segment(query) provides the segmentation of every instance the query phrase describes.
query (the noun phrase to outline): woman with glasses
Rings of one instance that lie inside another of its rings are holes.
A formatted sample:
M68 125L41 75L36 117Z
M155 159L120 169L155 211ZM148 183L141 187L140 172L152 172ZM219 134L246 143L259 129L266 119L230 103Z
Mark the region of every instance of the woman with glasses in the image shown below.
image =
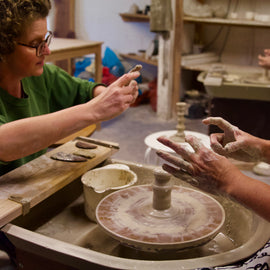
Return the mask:
M48 30L46 18L51 7L50 0L0 0L0 27L1 31L0 38L0 175L5 173L43 154L48 146L61 139L89 125L110 119L118 115L128 108L138 95L138 87L135 79L141 74L137 72L125 74L115 82L107 87L97 83L93 83L73 77L54 65L45 65L45 57L50 54L49 46L53 34Z

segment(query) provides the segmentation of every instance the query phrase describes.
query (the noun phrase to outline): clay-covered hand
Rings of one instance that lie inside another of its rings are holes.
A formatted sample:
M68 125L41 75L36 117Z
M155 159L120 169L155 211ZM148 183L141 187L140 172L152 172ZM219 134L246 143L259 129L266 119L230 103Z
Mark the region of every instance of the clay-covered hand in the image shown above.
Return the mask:
M117 80L107 87L99 86L95 91L95 98L88 102L89 106L91 106L91 112L96 120L96 122L105 121L113 118L117 116L127 109L136 99L138 95L138 85L135 80L140 74L137 70L136 72L128 73L122 76Z
M201 189L214 193L218 192L224 193L227 191L229 183L227 182L235 172L237 173L238 169L226 158L217 154L210 149L204 146L199 139L193 136L186 136L186 141L190 144L194 151L193 152L189 150L182 144L178 144L165 137L158 138L158 141L174 150L179 156L177 156L161 150L157 151L157 155L172 164L171 165L165 164L161 167L165 170L176 177L188 182L193 185Z
M264 67L262 68L270 69L270 53L268 53L264 55L258 55L258 62L259 66Z
M259 143L260 139L253 136L241 130L237 127L231 124L227 121L220 117L210 117L203 120L203 123L207 125L215 125L225 132L223 133L216 133L210 135L211 146L214 151L219 154L228 157L238 160L250 162L254 162L258 161L263 160L262 154L262 150Z
M264 49L264 52L265 56L270 56L270 49Z

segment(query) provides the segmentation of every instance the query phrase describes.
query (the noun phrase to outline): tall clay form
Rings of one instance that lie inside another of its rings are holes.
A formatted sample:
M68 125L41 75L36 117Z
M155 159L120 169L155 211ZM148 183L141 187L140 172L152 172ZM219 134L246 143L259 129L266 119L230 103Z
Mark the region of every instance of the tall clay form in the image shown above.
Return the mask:
M185 136L184 132L185 128L185 121L184 114L185 116L186 103L184 102L178 102L176 103L177 111L177 123L176 127L177 131L176 134L173 135L169 138L176 142L185 142Z
M166 210L170 208L171 206L171 191L173 186L170 180L170 175L166 172L161 169L156 169L154 172L155 180L153 186L153 209L161 211L162 210Z

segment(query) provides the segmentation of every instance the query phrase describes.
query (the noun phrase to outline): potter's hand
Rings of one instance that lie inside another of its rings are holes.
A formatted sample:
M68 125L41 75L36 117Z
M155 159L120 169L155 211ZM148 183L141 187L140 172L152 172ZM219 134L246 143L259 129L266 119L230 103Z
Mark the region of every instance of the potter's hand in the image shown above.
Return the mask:
M264 49L264 55L266 56L270 56L270 49Z
M262 68L270 69L270 54L265 54L265 56L261 55L258 55L258 62L259 66L264 67Z
M122 76L117 80L107 87L102 86L98 86L95 90L95 98L88 102L91 107L91 111L94 115L96 122L105 121L117 116L127 109L136 99L138 95L138 86L135 80L140 74L137 70L136 72L128 73Z
M193 185L207 191L214 192L218 190L221 192L225 192L227 188L227 180L232 178L227 176L228 174L233 172L233 170L237 170L232 163L230 163L228 159L213 152L212 150L205 147L198 138L191 136L186 136L186 141L191 145L195 152L188 151L185 146L174 142L165 137L158 138L158 141L174 150L179 156L176 156L163 151L157 151L157 155L172 164L173 166L166 164L163 165L163 169L172 174L176 177L188 182Z
M210 134L211 145L212 149L217 153L221 155L243 161L249 162L253 161L253 162L262 160L262 154L261 149L258 144L259 139L247 133L242 131L225 120L219 117L210 117L203 120L203 123L208 125L212 124L217 126L225 132L223 133Z

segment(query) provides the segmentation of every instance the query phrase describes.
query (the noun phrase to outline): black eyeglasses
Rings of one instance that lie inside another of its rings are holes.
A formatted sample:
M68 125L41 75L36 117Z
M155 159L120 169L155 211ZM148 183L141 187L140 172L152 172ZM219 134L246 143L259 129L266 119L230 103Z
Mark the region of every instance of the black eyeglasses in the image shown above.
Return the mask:
M35 48L36 50L36 56L38 56L38 57L44 54L44 51L47 43L47 46L49 46L51 42L51 40L53 36L53 35L51 31L48 31L47 35L46 36L45 40L42 41L36 45L31 45L19 42L16 43L19 45L24 46L32 48Z

